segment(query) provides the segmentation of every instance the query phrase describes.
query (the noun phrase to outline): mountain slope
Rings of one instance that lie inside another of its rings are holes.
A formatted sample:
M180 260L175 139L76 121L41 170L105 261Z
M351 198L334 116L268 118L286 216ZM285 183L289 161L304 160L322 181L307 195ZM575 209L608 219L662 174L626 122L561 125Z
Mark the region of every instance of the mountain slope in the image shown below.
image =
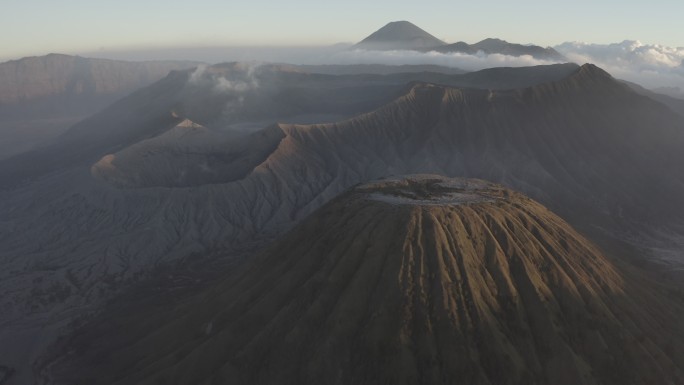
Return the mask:
M147 276L151 270L179 263L192 263L198 273L221 271L240 257L276 237L329 200L357 183L393 174L436 172L445 175L484 178L509 185L546 204L575 226L591 234L636 243L642 259L657 256L681 264L684 178L680 164L684 164L684 121L666 107L636 93L594 66L563 65L517 69L506 68L437 78L484 89L457 88L419 82L398 86L404 75L340 77L266 71L258 84L275 93L246 93L243 110L224 116L225 105L235 106L240 94L215 93L218 76L237 84L248 71L229 77L235 66L207 67L205 85L187 86L192 73L176 73L122 101L71 131L59 144L0 163L0 274L0 303L0 365L16 368L19 379L36 346L52 339L69 321ZM259 107L280 107L276 114L320 110L332 105L359 111L358 98L375 103L403 88L398 98L373 111L332 124L273 124L234 147L216 137L216 121L259 117ZM196 174L194 178L178 179L179 171L197 169L199 165L214 166L222 172ZM112 158L111 167L92 174L94 164ZM193 131L177 125L186 118L203 127Z
M379 384L630 384L678 383L684 380L684 328L676 317L684 315L684 297L669 297L660 285L619 269L595 247L556 215L521 194L478 180L447 179L434 176L413 176L379 181L359 186L320 209L262 254L214 288L160 313L150 309L134 316L107 315L95 321L71 342L76 355L52 367L57 384L203 384L228 382L238 384Z
M377 31L373 33L354 46L356 48L374 50L409 50L434 47L444 45L445 43L413 24L407 21L398 21L389 23Z

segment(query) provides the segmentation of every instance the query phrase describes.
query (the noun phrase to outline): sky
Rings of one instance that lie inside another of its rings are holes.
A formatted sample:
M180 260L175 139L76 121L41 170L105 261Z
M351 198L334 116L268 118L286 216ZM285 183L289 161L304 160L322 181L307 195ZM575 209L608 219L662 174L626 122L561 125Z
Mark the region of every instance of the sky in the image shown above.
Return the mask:
M244 1L224 0L0 0L0 21L4 29L0 37L0 60L52 53L74 53L178 47L244 46L317 46L359 41L388 22L398 20L408 20L447 42L464 41L473 43L487 37L497 37L513 42L551 46L570 41L579 41L604 44L632 40L674 47L684 47L684 0L662 0L631 2L609 0L575 1L490 0L486 2L428 1L347 0L334 2L306 0L273 1L257 0Z

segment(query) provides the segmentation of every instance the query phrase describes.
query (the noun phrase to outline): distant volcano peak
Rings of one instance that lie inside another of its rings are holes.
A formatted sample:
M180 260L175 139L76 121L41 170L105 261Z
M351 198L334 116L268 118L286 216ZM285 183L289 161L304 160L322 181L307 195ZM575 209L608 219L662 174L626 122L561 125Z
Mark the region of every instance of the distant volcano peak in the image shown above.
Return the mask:
M407 21L396 21L391 22L367 37L354 47L358 48L379 50L414 49L421 49L440 46L446 43L435 37L424 30Z

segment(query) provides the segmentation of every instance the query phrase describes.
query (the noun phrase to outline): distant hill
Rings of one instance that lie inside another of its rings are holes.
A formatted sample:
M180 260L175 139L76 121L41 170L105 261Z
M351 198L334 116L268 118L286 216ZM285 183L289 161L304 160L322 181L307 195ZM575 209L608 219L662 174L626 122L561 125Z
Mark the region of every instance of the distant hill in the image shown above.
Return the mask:
M356 48L374 50L406 50L423 49L433 47L442 46L446 43L413 24L407 21L397 21L389 23L354 46Z
M164 61L130 62L102 59L95 59L58 54L50 54L45 56L31 57L0 63L0 105L27 102L41 98L61 96L90 96L128 93L143 86L150 84L166 76L170 71L191 68L199 64L195 62L179 61Z
M437 47L433 50L440 52L448 53L449 52L457 52L469 54L475 54L480 51L486 54L499 54L511 56L521 56L528 55L540 60L557 61L564 61L568 60L564 56L554 49L549 47L545 48L534 45L525 45L512 43L499 39L488 38L477 43L470 45L464 42L460 42Z

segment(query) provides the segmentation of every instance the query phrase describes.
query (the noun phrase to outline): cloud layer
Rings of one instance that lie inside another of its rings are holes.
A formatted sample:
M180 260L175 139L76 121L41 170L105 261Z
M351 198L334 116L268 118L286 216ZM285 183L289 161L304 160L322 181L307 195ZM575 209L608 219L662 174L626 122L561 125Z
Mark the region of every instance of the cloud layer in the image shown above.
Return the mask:
M684 47L676 48L659 45L650 45L635 41L625 41L614 44L593 44L573 42L564 43L554 47L570 61L580 64L593 63L604 69L617 78L635 82L649 88L667 88L669 93L684 96ZM431 64L458 68L471 71L487 68L507 66L514 67L550 64L555 62L536 59L530 56L517 57L498 54L487 54L480 52L475 55L460 53L417 52L408 50L381 51L362 50L358 49L341 51L327 57L322 64L382 64L393 65L416 64Z
M460 53L421 52L408 50L378 51L357 49L353 50L342 51L328 57L323 64L374 64L397 65L418 65L427 64L458 68L471 71L487 68L507 66L512 67L529 66L554 63L553 62L536 59L529 55L517 57L498 54L492 54L488 55L481 52L475 55Z

